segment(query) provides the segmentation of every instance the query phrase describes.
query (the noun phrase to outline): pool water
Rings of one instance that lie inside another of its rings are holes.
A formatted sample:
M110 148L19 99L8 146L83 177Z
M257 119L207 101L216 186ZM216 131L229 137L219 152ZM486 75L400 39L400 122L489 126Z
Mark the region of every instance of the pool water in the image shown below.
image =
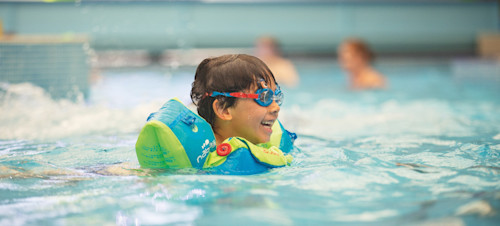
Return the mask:
M285 100L280 113L280 119L286 128L299 134L292 166L273 170L262 174L246 176L231 176L211 175L193 169L171 170L144 170L139 168L134 147L139 132L150 112L155 111L170 98L178 97L187 104L195 67L168 68L154 67L105 70L101 81L92 85L90 99L77 102L52 99L41 89L30 84L0 84L0 225L258 225L444 225L497 225L500 220L500 74L497 67L477 79L474 68L462 69L463 64L453 60L382 60L376 66L388 77L390 88L384 91L353 92L346 89L346 77L332 59L295 60L302 81L298 88L284 88Z

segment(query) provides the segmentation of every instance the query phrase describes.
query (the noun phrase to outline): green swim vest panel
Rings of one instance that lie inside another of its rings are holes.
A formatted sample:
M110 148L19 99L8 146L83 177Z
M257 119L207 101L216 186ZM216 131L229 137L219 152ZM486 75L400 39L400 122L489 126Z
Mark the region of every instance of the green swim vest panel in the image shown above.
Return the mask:
M136 154L142 168L185 168L192 167L201 169L209 152L215 150L215 138L212 130L209 124L202 118L187 108L177 99L172 99L164 104L160 110L150 115L146 124L140 132L136 145Z

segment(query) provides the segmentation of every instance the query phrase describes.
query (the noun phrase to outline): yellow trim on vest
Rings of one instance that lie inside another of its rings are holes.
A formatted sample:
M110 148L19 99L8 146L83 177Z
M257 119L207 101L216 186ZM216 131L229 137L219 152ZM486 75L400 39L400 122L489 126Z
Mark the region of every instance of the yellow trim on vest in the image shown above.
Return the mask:
M272 131L273 131L270 138L270 141L265 143L259 144L257 144L257 146L266 148L270 148L274 146L277 147L279 147L281 142L281 137L282 139L283 132L280 125L278 121L275 121L275 122L272 127Z
M270 165L279 166L283 166L290 165L290 164L293 159L294 158L290 155L285 155L278 147L274 146L272 146L268 148L260 147L252 143L245 140L251 151L254 157L256 157L259 161Z

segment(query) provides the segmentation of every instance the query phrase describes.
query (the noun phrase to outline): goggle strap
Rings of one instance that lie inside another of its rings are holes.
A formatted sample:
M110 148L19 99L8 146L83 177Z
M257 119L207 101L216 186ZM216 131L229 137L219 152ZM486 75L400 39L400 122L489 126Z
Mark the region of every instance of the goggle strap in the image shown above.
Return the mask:
M209 96L211 97L222 96L231 97L229 93L226 93L214 91L210 93Z
M257 94L248 94L240 92L230 92L232 93L220 92L215 91L211 93L208 95L212 97L219 96L233 97L240 98L250 98L255 99L259 97L259 95Z
M259 98L259 95L257 94L249 94L238 92L231 92L233 93L229 93L232 97L243 98L250 98L254 99Z

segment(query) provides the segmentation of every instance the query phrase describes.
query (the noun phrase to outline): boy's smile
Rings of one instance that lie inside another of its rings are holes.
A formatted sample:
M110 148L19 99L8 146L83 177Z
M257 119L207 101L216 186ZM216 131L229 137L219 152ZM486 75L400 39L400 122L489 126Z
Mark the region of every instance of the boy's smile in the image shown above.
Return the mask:
M270 120L264 121L261 123L264 127L265 128L269 130L271 133L272 131L272 129L271 129L275 121L275 118L274 120Z

